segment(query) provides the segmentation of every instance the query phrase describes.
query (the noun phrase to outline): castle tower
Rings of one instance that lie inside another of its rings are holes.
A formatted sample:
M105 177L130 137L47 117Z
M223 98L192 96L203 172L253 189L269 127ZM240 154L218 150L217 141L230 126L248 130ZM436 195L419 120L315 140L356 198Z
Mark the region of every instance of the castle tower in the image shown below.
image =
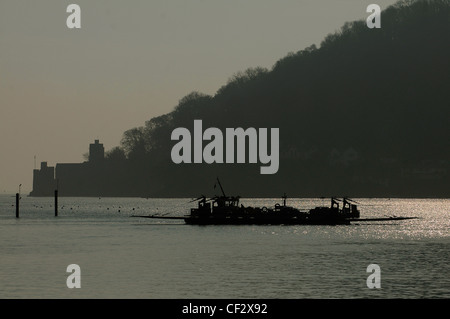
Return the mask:
M33 169L33 190L30 194L30 196L51 196L56 186L55 173L55 168L47 165L47 162L41 162L41 169Z
M102 162L104 159L104 148L103 144L101 144L100 145L99 140L95 140L95 142L94 144L90 144L89 151L89 162L91 163L95 163Z

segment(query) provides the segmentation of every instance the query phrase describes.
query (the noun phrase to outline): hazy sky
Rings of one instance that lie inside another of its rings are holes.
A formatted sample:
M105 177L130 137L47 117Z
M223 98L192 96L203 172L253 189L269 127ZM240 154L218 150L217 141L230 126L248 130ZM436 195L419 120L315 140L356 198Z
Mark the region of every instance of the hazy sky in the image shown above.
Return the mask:
M384 9L397 1L391 0L133 0L128 1L118 0L0 0L0 193L16 193L21 183L23 193L31 191L35 155L38 168L41 160L51 164L83 161L82 154L87 152L89 144L99 138L107 150L118 146L125 130L142 125L152 117L170 112L181 98L194 90L213 95L235 73L257 65L271 69L275 62L290 52L296 52L312 44L318 45L326 35L337 30L347 21L366 19L366 7L374 2ZM74 2L81 7L81 29L68 29L66 7Z

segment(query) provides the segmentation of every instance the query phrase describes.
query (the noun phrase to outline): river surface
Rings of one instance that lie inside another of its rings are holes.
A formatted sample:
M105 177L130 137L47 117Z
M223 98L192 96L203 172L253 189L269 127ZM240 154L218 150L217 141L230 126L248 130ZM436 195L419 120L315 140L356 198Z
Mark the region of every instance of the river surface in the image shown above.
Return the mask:
M149 298L184 298L188 299L211 298L301 299L306 298L450 298L450 199L354 199L360 203L361 217L408 216L421 217L411 220L380 222L361 222L346 226L201 226L185 225L182 220L159 220L130 217L134 215L165 214L169 216L184 216L195 204L186 199L101 198L59 198L58 218L54 216L53 198L22 197L20 204L20 218L15 217L15 196L0 195L0 298ZM287 204L304 209L330 205L327 199L288 199ZM71 263L80 266L80 288L68 289L66 279L72 274L66 270ZM368 289L367 278L373 274L366 269L373 263L380 267L379 281L381 288ZM273 206L280 199L240 199L244 205Z

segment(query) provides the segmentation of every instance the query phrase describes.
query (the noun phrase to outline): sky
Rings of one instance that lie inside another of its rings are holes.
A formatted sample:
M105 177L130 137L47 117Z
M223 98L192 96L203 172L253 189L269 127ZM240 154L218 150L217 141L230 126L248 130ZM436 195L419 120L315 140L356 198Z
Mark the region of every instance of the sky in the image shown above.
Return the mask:
M277 61L291 52L296 52L314 44L318 47L325 36L338 30L347 21L366 19L370 13L366 13L367 5L377 3L383 10L396 0L107 0L0 0L0 194L17 193L21 183L21 193L29 193L32 189L32 170L46 160L51 167L59 163L79 163L84 161L83 154L88 152L89 144L98 138L107 151L119 145L124 131L140 126L153 117L171 112L181 98L193 91L213 95L236 73L251 67L271 68ZM81 7L81 29L69 29L65 23L69 14L65 11L72 2Z

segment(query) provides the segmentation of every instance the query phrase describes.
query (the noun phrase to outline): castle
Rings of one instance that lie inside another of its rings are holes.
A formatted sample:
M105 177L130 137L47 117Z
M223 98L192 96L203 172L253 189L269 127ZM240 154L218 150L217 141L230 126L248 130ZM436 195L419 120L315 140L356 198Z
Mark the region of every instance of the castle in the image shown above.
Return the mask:
M88 161L81 163L58 163L55 168L48 166L47 162L41 162L41 168L33 170L33 189L29 196L53 196L54 190L58 189L59 196L102 196L102 187L108 175L109 171L104 164L105 160L105 153L103 144L99 143L99 140L95 140L94 144L90 144Z

